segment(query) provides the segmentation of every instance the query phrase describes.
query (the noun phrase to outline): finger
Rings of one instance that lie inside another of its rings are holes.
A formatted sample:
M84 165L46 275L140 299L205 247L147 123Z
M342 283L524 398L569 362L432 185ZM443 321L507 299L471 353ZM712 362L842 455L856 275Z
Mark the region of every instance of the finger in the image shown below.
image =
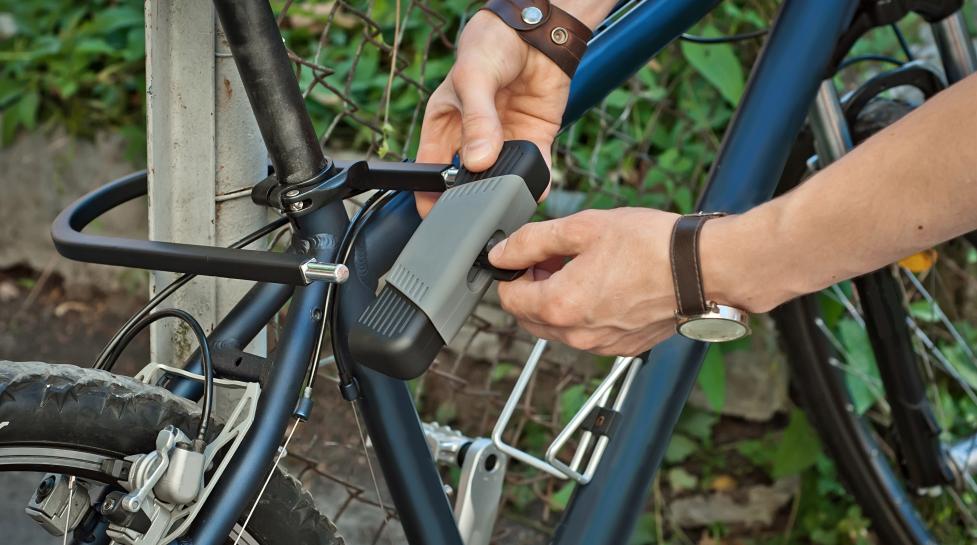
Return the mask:
M556 257L573 257L582 252L596 235L591 228L590 222L578 214L564 218L526 224L494 247L489 254L490 261L495 267L511 269L521 269L530 267Z
M422 124L418 152L416 158L418 162L435 163L450 163L459 147L461 139L461 126L460 103L449 80L445 80L432 94L427 103Z
M547 280L555 273L562 269L565 263L565 258L561 257L556 257L537 264L530 268L527 274L531 274L532 280L537 281Z
M537 280L528 278L529 274L512 281L499 283L498 288L499 299L504 310L515 316L517 320L527 320L541 324L545 322L540 316L540 312L546 303L546 286L553 281L549 279Z
M496 160L501 150L503 139L503 131L495 101L499 86L498 81L484 70L456 67L452 74L452 84L461 103L462 136L461 157L466 168L474 172L480 172L488 169Z
M458 101L450 84L447 80L439 86L432 95L427 105L422 125L417 161L424 163L451 163L460 143L461 123ZM422 218L426 216L439 197L440 193L428 192L419 192L414 195L418 212Z
M563 256L558 256L543 261L533 266L533 269L536 274L535 279L540 280L547 278L551 275L563 269L567 262L567 259ZM539 276L545 272L545 277L541 277Z
M436 203L441 194L436 192L415 192L415 202L419 215L424 219Z

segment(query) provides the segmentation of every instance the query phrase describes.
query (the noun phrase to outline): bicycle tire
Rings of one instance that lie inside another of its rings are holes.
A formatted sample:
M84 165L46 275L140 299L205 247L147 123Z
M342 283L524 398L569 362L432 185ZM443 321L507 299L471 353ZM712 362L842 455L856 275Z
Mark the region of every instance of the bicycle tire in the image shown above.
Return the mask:
M171 423L185 430L195 428L200 412L196 405L163 389L100 370L60 364L0 361L0 471L27 471L64 473L106 482L113 482L92 463L82 463L82 457L93 456L118 459L131 454L149 452L154 448L156 434L163 427ZM247 534L261 545L342 545L344 541L334 524L317 510L310 494L304 490L298 480L277 468L247 526ZM23 453L25 447L34 449L38 454L25 463L24 456L13 459L14 448Z
M794 392L830 457L834 461L843 482L871 523L872 530L879 536L880 542L889 545L938 545L913 507L894 470L881 455L865 423L850 411L851 402L842 371L828 363L833 350L823 335L814 325L814 320L821 314L815 296L807 296L782 305L772 313L789 361L792 383L799 385Z
M872 530L885 545L935 545L939 543L916 509L896 467L882 454L869 426L854 410L843 371L831 363L835 349L816 324L821 314L818 296L813 294L788 302L772 312L790 367L794 395L816 430L828 454L835 462L841 479L871 522ZM912 110L906 103L878 99L852 129L853 139L857 144ZM866 313L864 320L890 320L894 323L905 323L906 311L900 301L874 310L875 314ZM877 286L885 285L897 293L901 289L896 278L886 269L865 275ZM793 187L801 180L782 180L782 186ZM964 545L959 543L941 545Z

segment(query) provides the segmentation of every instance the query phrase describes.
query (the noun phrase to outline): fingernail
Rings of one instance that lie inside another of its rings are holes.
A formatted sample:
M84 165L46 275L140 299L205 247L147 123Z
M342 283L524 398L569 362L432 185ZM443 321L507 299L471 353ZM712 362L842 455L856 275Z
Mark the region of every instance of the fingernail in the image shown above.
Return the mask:
M474 140L465 146L463 159L466 163L483 161L490 150L490 143L486 140Z
M500 258L506 244L507 240L504 240L493 246L488 255L490 262Z

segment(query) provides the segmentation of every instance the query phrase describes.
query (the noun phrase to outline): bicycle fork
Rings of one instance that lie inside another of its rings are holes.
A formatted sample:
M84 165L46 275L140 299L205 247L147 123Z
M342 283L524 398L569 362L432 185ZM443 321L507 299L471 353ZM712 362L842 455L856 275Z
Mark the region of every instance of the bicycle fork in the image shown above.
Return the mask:
M912 324L900 323L869 323L875 350L878 368L892 413L892 420L898 443L900 460L907 478L921 492L966 478L977 469L977 458L972 447L977 440L977 436L965 439L946 449L939 439L940 430L926 396L925 386L921 378L910 336ZM839 159L853 148L853 142L839 96L832 80L828 78L821 83L809 116L817 154L817 167L822 168ZM977 71L977 55L967 33L962 13L958 12L940 21L931 24L948 83L952 84ZM861 306L874 315L888 315L879 306L902 300L900 294L887 293L894 285L890 282L878 282L879 275L892 274L887 268L856 279ZM895 341L889 343L877 342L881 337Z

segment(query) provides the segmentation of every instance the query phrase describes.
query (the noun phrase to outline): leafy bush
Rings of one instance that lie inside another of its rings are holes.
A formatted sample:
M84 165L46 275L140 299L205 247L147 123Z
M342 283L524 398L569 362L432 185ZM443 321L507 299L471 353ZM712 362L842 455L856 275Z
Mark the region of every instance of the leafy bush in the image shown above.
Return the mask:
M1 0L0 10L5 22L0 29L0 108L3 112L2 143L9 144L18 129L33 129L42 123L64 126L72 135L91 136L101 128L118 127L135 140L133 148L144 149L145 101L143 12L141 2L101 0L79 3L68 0L46 0L39 2L24 2Z

